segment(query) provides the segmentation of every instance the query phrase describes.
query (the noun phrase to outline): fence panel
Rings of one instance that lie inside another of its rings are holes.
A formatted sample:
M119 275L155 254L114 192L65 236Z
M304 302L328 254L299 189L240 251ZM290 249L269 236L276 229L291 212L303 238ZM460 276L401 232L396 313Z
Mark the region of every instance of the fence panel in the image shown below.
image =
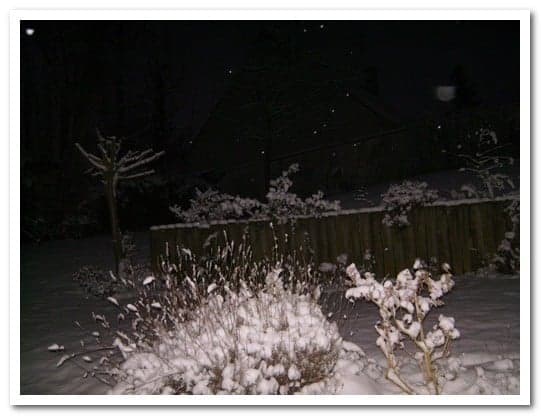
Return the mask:
M166 246L173 262L177 257L177 246L187 247L197 255L203 254L205 241L213 233L217 233L217 242L224 241L223 231L227 233L229 239L240 242L244 233L248 233L256 260L271 254L275 236L279 245L289 252L295 248L312 249L316 262L334 262L339 254L346 253L350 261L361 262L365 250L370 250L376 260L376 271L379 276L393 275L402 269L411 266L416 256L428 260L433 256L440 262L448 262L457 274L472 271L483 265L495 252L506 231L511 229L510 219L505 210L513 198L501 198L493 201L459 201L435 204L417 209L409 215L410 226L403 228L390 228L381 223L385 212L380 208L350 211L316 218L298 218L294 224L275 225L272 229L268 221L222 222L203 226L191 224L182 224L151 227L151 260L154 271L158 271L159 259L166 254Z

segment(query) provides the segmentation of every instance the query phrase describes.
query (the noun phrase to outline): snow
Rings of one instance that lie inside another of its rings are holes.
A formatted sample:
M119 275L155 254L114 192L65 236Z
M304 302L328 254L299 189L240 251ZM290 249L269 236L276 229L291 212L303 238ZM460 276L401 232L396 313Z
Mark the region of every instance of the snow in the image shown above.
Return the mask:
M456 170L439 171L415 176L406 179L416 182L426 182L429 188L437 190L440 198L435 204L454 205L462 203L462 200L453 196L462 186L472 188L472 186L478 189L482 187L482 185L478 178L470 172ZM377 206L380 202L383 195L395 181L388 181L370 185L363 188L359 199L359 191L343 193L328 193L327 197L339 200L342 208L342 212L352 210L355 212L362 207L373 206ZM509 176L512 180L515 186L515 192L498 193L495 198L500 200L503 195L508 195L514 193L518 194L520 187L520 175L518 163L513 166L502 167L499 173L503 173ZM465 200L475 202L475 201L490 200L482 198L468 198ZM468 196L475 196L475 191ZM469 192L463 192L467 197Z
M318 191L304 200L291 191L293 183L289 176L299 171L299 165L295 163L290 165L281 175L270 181L269 191L266 195L266 204L254 199L230 195L210 189L203 192L197 189L195 198L190 201L190 208L184 209L179 206L170 206L170 211L183 221L192 225L205 226L212 224L226 224L231 221L252 220L272 220L282 224L299 215L309 215L318 216L330 211L340 211L340 205L338 201L326 201L322 191Z
M451 358L443 363L443 367L448 369L443 394L519 394L520 359L519 352L520 343L519 308L520 304L519 281L518 276L491 274L487 277L480 274L454 277L455 288L445 296L445 305L428 315L429 327L440 323L447 329L451 329L452 323L448 317L454 317L457 325L460 329L460 337L453 342ZM337 288L335 292L327 292L322 295L322 301L335 311L332 316L337 323L344 339L361 346L367 356L376 359L378 366L375 371L383 371L386 365L383 355L375 342L376 336L374 325L379 319L378 308L370 303L362 302L353 303L342 300L345 290ZM411 366L404 365L402 374L408 379L414 378L419 372L412 359ZM373 374L378 382L385 386L383 375ZM362 389L360 385L357 394L367 394L361 393ZM482 375L478 375L478 369L482 369ZM443 315L440 321L439 311ZM383 388L381 394L387 393Z
M21 394L106 394L108 387L90 376L83 379L83 371L67 362L60 367L55 367L64 354L78 350L81 338L89 345L102 339L91 335L95 328L91 323L92 312L116 316L118 309L112 300L87 298L76 282L72 281L71 274L85 263L104 268L111 264L109 237L96 237L77 241L55 241L32 246L23 246L21 260ZM451 357L441 360L443 394L518 394L520 390L520 334L519 315L520 297L518 276L499 275L490 273L454 277L455 287L445 297L445 305L430 313L427 318L429 328L436 324L443 333L460 328L460 337L453 342ZM323 316L337 325L342 341L332 378L306 387L301 393L318 394L325 392L344 394L401 394L400 390L385 378L386 360L376 344L377 333L374 326L379 319L378 308L372 304L364 302L351 303L345 297L346 287L338 287L322 292L320 302L323 306ZM263 394L281 392L276 377L262 378L260 374L287 374L290 380L298 379L300 370L294 364L286 365L271 368L246 370L243 374L242 383L255 386L257 392ZM246 352L269 356L268 344L277 341L276 335L257 334L250 330L246 335L253 341L246 344ZM416 361L404 358L401 376L422 390L423 380ZM298 340L324 348L328 346L329 329L310 327L310 334ZM142 260L148 251L148 234L135 234ZM311 308L301 303L292 313L304 320L311 316ZM145 372L156 372L155 368L144 368L151 361L159 368L163 363L156 363L150 355L140 362L139 375ZM228 391L236 387L229 377L221 387ZM205 393L204 383L194 387L194 393ZM115 299L125 305L130 300L116 294ZM409 326L410 331L417 331L415 327ZM78 321L83 329L73 323Z

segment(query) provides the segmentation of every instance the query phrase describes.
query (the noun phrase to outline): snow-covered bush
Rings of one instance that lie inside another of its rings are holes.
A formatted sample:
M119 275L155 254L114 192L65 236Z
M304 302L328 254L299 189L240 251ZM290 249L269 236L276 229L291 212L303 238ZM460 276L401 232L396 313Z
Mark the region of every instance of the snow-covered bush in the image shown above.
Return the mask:
M206 223L210 221L221 220L232 220L254 218L262 217L265 213L265 208L263 204L254 199L244 198L223 193L210 189L203 192L197 189L195 198L190 201L190 207L185 210L178 206L173 206L169 208L174 214L184 222L189 223Z
M520 229L520 200L513 200L506 209L506 211L510 218L512 226L510 231L505 232L504 237L501 242L495 255L492 260L492 264L499 272L506 273L518 273L520 270L520 243L518 234Z
M408 340L416 347L417 351L414 356L423 372L426 385L431 387L434 394L440 394L441 388L436 361L449 355L451 341L459 337L460 333L454 326L455 322L454 318L440 315L437 324L429 331L425 330L423 324L432 307L444 305L440 298L454 287L449 265L443 264L444 271L439 280L433 280L422 261L416 260L412 271L405 269L398 274L395 281L388 280L381 283L376 280L373 273L367 272L361 275L354 263L347 267L347 272L355 287L347 290L345 296L350 300L361 299L370 301L378 306L381 319L375 326L378 336L376 343L387 359L387 370L386 377L408 394L415 394L416 390L400 375L400 361L396 355L399 350L405 351L404 341Z
M280 277L281 269L275 269L266 276L266 283L260 291L254 291L245 286L238 293L229 290L223 295L214 293L213 286L209 286L210 296L196 309L189 312L171 328L161 330L160 336L151 348L131 348L119 339L115 340L124 351L125 360L119 367L119 382L111 392L121 394L290 394L316 383L327 381L331 376L340 352L342 340L335 325L327 322L315 300L310 294L301 295L285 288Z
M317 216L325 212L331 212L340 210L340 206L339 201L331 201L325 200L323 192L319 191L304 200L299 197L290 191L293 184L290 175L299 171L299 164L292 164L277 178L270 181L270 189L266 196L267 200L267 215L271 218L277 220L278 223L284 223L296 216L303 215L310 215Z
M473 173L479 180L482 186L481 190L475 190L476 197L494 198L496 193L515 188L514 183L508 175L501 173L501 169L514 164L514 158L499 154L504 147L499 145L497 136L494 131L487 128L482 128L475 132L474 138L473 149L472 153L462 153L458 155L464 165L460 171Z
M401 227L409 225L408 213L417 207L434 202L438 197L437 190L429 189L427 182L418 182L406 180L399 184L392 184L389 188L382 196L382 205L386 213L381 223L390 227L396 226Z
M317 216L325 212L340 211L339 201L329 201L325 199L322 191L317 192L304 200L290 190L294 182L290 178L291 174L298 172L299 168L298 164L292 164L277 178L270 181L270 187L266 196L267 202L263 203L253 199L234 196L214 190L209 190L202 192L198 190L195 198L190 201L190 207L185 210L178 206L173 206L169 208L181 221L189 223L206 223L210 221L252 219L270 219L280 223L285 223L301 215Z

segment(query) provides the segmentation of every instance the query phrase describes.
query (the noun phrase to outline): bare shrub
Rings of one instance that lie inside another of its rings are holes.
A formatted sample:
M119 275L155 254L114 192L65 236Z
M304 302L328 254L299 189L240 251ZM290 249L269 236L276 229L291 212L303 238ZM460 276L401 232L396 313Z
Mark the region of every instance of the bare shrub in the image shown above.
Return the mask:
M488 128L480 128L473 136L472 142L469 147L473 149L470 153L461 153L457 155L464 164L460 171L473 173L479 180L481 184L481 189L476 189L473 185L469 185L468 193L473 196L493 199L496 195L496 193L515 188L515 185L509 176L501 172L501 169L514 164L514 158L500 154L505 147L498 143L498 138L495 132Z

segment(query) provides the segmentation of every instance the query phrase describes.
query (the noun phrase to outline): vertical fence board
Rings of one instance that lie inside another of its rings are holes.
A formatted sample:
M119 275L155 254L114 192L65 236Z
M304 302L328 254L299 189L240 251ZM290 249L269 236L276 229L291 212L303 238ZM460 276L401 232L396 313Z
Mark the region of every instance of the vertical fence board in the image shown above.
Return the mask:
M336 236L336 249L337 255L346 254L351 250L351 247L348 230L348 224L352 223L351 219L346 215L341 216L336 216L332 218L335 224Z
M464 271L471 271L473 262L472 263L473 253L472 240L470 226L470 206L460 206L459 209L459 213L461 213L461 232L463 263L464 267Z
M448 223L449 245L449 258L448 262L452 267L455 273L463 273L463 261L460 247L459 234L458 232L459 210L449 208L447 211L449 219Z
M387 253L389 254L393 261L388 263L387 270L394 270L409 267L409 260L406 264L406 258L404 242L404 232L405 228L386 227L386 236L388 236L387 247L388 248Z
M426 208L426 215L425 217L427 244L428 251L430 258L435 257L439 260L438 232L437 228L438 226L436 220L435 211L435 207L431 206Z
M482 220L482 211L480 206L477 204L470 206L470 214L471 212L470 221L471 227L470 227L472 238L472 250L474 254L473 261L473 266L475 270L483 266L483 255L485 247L483 227Z
M331 216L324 218L327 226L323 228L327 230L328 261L335 262L337 257L339 253L338 246L339 242L338 235L336 229L336 216Z
M350 262L360 263L362 261L365 251L370 249L373 254L374 249L371 245L371 238L369 215L350 215L351 223L350 221L349 233L351 244L349 255L348 257Z
M392 275L400 268L400 264L395 257L392 251L392 245L394 229L383 225L382 230L379 234L381 237L383 252L381 257L383 257L383 266L382 275ZM382 225L383 214L379 213L374 213L378 223Z
M498 246L501 241L505 236L505 232L512 229L512 225L508 215L504 211L505 207L500 206L497 203L491 204L492 208L492 213L491 213L494 223L493 222L495 238Z
M375 230L382 229L381 218L376 212L371 212L368 216L371 231L370 236L370 243L373 250L376 261L375 267L377 275L383 276L385 269L385 261L383 240L382 233L375 232Z
M314 218L307 219L308 231L310 238L310 242L312 246L313 254L315 259L318 259L318 261L324 261L322 252L321 248L319 230L317 222L318 221Z
M484 204L479 204L482 211L483 229L485 248L483 252L485 256L492 256L492 254L496 252L497 248L497 234L495 228L496 221L495 217L497 217L496 213L494 209L494 204L491 202Z
M450 207L441 207L441 209L435 209L436 218L436 222L435 227L437 231L438 237L439 250L438 255L438 261L441 263L446 262L451 263L448 220L449 218L448 212Z
M263 253L262 252L261 247L258 242L259 236L259 222L254 222L248 225L250 242L252 249L252 251L254 258L258 259L263 257Z
M426 238L425 221L425 217L426 209L422 208L417 210L413 214L412 227L412 231L414 234L416 249L417 256L427 261L429 260Z

